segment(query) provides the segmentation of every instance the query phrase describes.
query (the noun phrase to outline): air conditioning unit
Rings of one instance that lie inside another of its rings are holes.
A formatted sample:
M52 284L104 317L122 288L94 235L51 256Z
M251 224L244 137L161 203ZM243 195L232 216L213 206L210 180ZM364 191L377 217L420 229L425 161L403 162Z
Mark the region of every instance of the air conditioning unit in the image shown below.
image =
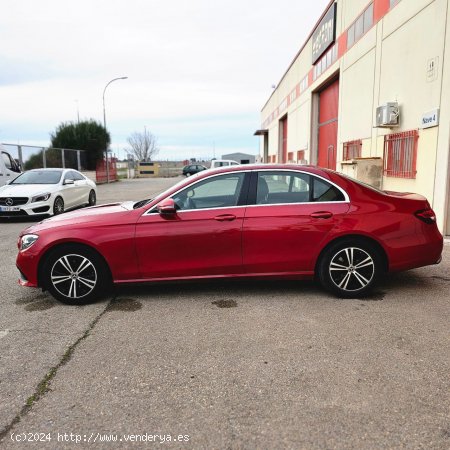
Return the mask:
M389 102L377 107L376 113L376 127L383 127L390 128L394 127L399 126L399 107L397 102Z

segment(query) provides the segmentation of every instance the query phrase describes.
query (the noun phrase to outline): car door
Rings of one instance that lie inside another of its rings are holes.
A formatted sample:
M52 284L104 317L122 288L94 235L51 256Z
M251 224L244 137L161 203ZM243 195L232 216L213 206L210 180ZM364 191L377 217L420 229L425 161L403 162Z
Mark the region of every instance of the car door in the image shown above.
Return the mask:
M4 151L1 151L0 168L0 186L4 185L13 180L19 175L21 171L17 164L13 159L10 154Z
M76 193L76 205L82 205L87 203L89 194L90 188L87 183L87 180L78 172L74 170L72 173L74 180L75 187Z
M63 197L65 208L66 210L75 207L77 204L77 188L75 184L74 176L73 172L69 170L65 172L63 177L61 189L61 196ZM73 184L65 184L68 180L73 180Z
M243 260L245 272L250 274L261 273L293 273L306 272L311 273L314 269L314 260L320 248L321 243L347 212L349 208L348 198L344 192L324 179L308 173L297 171L268 170L255 172L252 178L252 185L243 225Z
M158 213L156 207L142 215L136 224L136 248L142 279L203 277L236 274L242 274L241 236L249 178L249 173L238 172L221 175L215 175L191 184L172 196L177 206L177 213L168 217Z

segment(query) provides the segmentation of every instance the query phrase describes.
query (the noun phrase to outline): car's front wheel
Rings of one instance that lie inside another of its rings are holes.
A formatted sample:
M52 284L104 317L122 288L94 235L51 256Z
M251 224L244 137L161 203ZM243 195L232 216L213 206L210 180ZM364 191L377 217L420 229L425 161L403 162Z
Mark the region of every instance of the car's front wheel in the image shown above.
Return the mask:
M57 197L54 202L53 210L53 214L56 215L62 214L64 211L64 202L62 198L61 197Z
M92 302L98 298L102 292L105 292L111 285L109 270L104 261L98 253L90 248L78 245L65 245L58 248L49 255L45 262L42 270L44 287L58 300L67 304L80 305Z
M377 283L382 272L382 259L378 250L374 245L362 241L350 240L346 240L335 243L323 252L318 265L318 277L323 287L339 297L348 298L354 298L361 297L368 294Z

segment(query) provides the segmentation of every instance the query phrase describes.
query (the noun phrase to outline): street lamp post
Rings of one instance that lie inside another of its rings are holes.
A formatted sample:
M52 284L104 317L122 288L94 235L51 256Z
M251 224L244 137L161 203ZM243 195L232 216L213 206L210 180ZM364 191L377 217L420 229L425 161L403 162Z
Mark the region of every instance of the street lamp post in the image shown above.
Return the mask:
M111 80L107 83L104 89L103 94L103 116L105 135L105 149L106 167L106 171L107 183L109 183L109 168L108 151L106 139L107 135L106 122L105 98L105 93L108 86L114 81L127 79L129 77L119 77Z

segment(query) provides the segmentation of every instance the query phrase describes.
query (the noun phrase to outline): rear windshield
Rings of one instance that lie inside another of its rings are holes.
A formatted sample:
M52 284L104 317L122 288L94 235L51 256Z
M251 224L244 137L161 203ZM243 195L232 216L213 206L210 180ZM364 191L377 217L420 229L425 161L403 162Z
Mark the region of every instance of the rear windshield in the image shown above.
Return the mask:
M18 176L11 184L58 184L61 178L62 171L57 170L53 171L46 171L32 171L26 172Z

